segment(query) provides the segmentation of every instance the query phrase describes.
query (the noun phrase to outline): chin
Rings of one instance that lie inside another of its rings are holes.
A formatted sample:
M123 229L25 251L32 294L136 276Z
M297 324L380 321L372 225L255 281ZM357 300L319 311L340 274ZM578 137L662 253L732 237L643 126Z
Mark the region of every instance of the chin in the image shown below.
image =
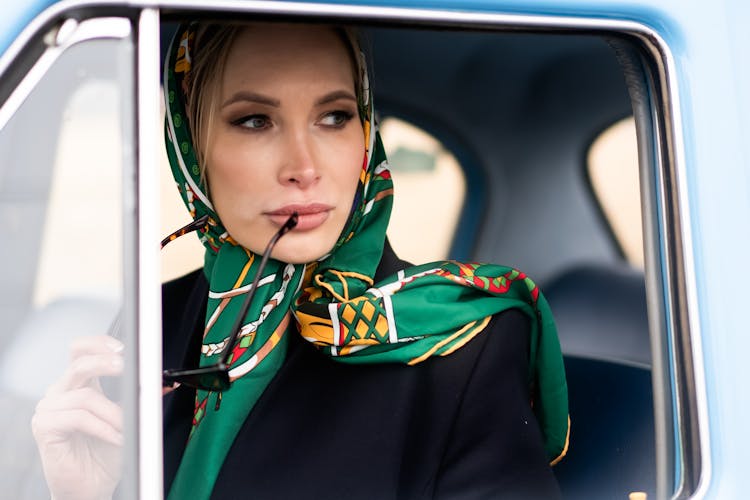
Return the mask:
M300 237L295 238L296 234L290 234L277 244L272 253L273 258L280 261L292 264L304 264L318 260L325 255L329 253L335 243L335 240L329 243L316 238L312 242L310 238Z

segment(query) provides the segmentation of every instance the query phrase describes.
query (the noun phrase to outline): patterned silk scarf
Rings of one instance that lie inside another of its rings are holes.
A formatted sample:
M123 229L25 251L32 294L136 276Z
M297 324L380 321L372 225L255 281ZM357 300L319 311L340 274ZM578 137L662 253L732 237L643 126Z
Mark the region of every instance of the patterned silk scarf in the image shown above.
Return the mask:
M567 392L561 353L550 309L535 284L521 272L503 266L447 261L415 266L374 284L373 277L382 255L392 202L393 188L383 147L376 129L364 55L357 63L362 79L359 108L365 134L364 162L350 218L330 254L305 266L269 260L229 361L232 387L222 393L198 391L191 433L169 495L169 499L208 499L228 451L249 413L285 359L288 335L300 335L334 360L349 363L419 363L433 356L447 356L484 331L493 314L516 307L531 317L529 395L543 434L546 452L553 463L560 459L567 449L568 425ZM194 51L195 25L181 26L170 47L164 71L168 160L182 197L194 220L208 214L208 223L201 231L201 240L206 249L204 271L210 284L200 365L213 364L224 349L234 320L256 272L260 257L235 243L224 229L205 191L185 114L186 90Z

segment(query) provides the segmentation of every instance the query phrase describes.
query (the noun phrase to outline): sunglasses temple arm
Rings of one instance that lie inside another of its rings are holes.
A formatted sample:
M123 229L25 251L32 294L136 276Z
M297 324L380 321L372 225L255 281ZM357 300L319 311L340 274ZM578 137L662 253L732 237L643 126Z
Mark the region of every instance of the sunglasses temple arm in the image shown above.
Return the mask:
M204 215L170 234L161 241L161 250L169 243L173 241L179 237L189 233L193 231L201 229L207 226L209 215Z
M297 212L294 212L274 236L270 240L264 252L250 289L237 316L231 331L232 332L222 353L219 363L222 365L226 365L231 351L236 341L258 285L263 271L270 256L272 250L280 238L290 230L296 226L298 218Z

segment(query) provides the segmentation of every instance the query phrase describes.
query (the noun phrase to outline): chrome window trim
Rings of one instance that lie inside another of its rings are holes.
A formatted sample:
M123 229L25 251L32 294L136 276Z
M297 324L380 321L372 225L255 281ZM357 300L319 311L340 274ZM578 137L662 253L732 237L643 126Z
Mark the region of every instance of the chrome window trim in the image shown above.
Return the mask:
M235 11L252 14L293 15L326 18L341 18L347 21L372 21L438 25L457 28L502 29L566 32L575 30L605 35L628 36L640 41L658 66L661 100L658 104L665 114L665 130L660 130L661 121L653 121L659 131L655 138L657 175L659 179L657 204L659 213L653 216L653 223L662 214L660 225L662 236L670 225L675 228L674 240L658 244L664 260L676 270L673 274L669 266L661 266L659 276L665 277L662 283L654 273L649 273L649 290L659 289L664 295L665 316L669 319L668 328L674 335L673 342L691 353L692 369L684 381L673 371L676 380L675 397L679 397L681 384L695 387L695 414L698 436L699 477L692 498L701 498L707 492L711 477L711 460L705 380L705 369L701 339L692 233L679 92L674 58L667 43L655 30L639 22L604 18L592 18L483 12L461 12L422 8L407 8L259 0L216 0L209 4L201 0L124 1L102 0L67 0L50 7L38 15L24 30L0 59L0 78L21 50L42 28L67 11L82 8L126 7L154 12L156 8L166 9L170 12L189 11L212 13ZM690 417L684 413L693 411L682 404L677 419ZM158 282L157 276L139 272L139 278ZM144 388L143 383L154 384L149 377L142 381L141 391L155 392L154 388ZM153 373L156 367L139 366L143 373ZM658 326L651 324L652 335L659 334ZM680 487L674 496L685 494ZM659 162L666 156L667 164ZM671 184L665 177L675 179ZM143 446L154 444L142 442Z
M162 427L163 418L161 401L162 395L161 290L160 285L161 268L158 242L161 238L159 218L153 215L160 213L160 155L162 128L160 113L160 18L158 9L148 8L142 10L138 21L137 48L137 76L136 89L137 97L136 130L138 154L137 183L138 202L135 208L137 216L138 260L137 266L138 286L138 363L139 381L138 404L139 419L138 426L138 462L139 497L144 499L161 498L163 491Z
M129 19L118 17L102 17L84 20L79 22L71 18L65 19L62 23L48 31L44 36L45 50L4 102L0 106L0 131L4 128L8 121L15 113L27 98L42 78L64 51L75 45L87 41L99 39L124 39L131 35L131 27ZM3 57L0 61L0 76L11 63L11 59ZM22 47L14 44L10 50L17 56Z

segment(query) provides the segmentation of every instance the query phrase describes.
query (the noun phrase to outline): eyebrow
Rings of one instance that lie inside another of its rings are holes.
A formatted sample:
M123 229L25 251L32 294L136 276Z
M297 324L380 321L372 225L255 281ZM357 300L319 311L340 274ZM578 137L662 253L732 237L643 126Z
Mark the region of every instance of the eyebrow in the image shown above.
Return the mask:
M275 107L280 107L280 101L264 95L248 91L239 91L223 103L221 107L226 107L234 103L244 101L248 101Z
M280 107L281 101L255 92L247 91L239 91L229 98L222 104L222 108L238 102L244 101L257 103L274 107ZM342 99L356 102L356 98L352 93L345 90L336 90L325 95L315 102L316 106L324 105Z
M341 99L354 101L355 102L357 101L355 96L351 92L343 90L337 90L325 95L316 102L316 105L322 105L330 103Z

